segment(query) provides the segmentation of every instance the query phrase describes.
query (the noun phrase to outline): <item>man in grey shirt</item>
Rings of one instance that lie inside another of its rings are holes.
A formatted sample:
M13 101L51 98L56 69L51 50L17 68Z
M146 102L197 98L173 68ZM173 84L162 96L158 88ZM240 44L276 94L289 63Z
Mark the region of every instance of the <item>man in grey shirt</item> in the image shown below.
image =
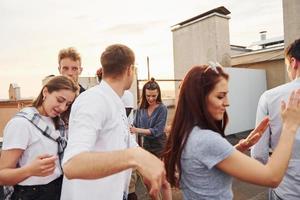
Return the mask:
M300 88L300 38L288 46L285 52L285 61L287 68L287 73L292 81L267 91L262 94L258 104L256 122L260 122L264 117L268 115L270 119L269 127L268 127L260 140L251 150L251 156L263 163L267 163L269 156L269 149L274 150L278 143L282 127L282 124L280 112L280 102L287 99L289 94L294 90ZM290 200L300 200L300 131L298 130L295 141L291 158L285 175L282 181L278 187L274 189L270 189L269 200L283 199Z

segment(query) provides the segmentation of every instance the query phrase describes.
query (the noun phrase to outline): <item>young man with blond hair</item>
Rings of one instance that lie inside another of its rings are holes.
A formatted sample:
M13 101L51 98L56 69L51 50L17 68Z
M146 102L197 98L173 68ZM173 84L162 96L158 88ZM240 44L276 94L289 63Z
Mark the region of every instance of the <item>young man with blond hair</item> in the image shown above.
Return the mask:
M61 49L58 55L58 65L59 63L58 69L60 74L72 78L78 85L80 89L79 93L81 93L86 90L79 84L78 79L82 71L81 62L81 57L80 55L75 48L71 47L65 49Z

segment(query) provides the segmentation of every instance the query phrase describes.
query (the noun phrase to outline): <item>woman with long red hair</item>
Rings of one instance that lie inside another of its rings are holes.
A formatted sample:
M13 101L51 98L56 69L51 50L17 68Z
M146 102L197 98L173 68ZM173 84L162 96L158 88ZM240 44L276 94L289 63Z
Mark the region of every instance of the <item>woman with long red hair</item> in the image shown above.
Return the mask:
M192 68L187 74L182 83L180 90L179 98L173 121L170 135L168 139L164 155L164 159L168 180L172 186L179 187L182 189L184 199L192 200L195 199L216 199L229 200L233 199L231 187L233 176L243 181L259 185L275 187L279 184L282 179L287 168L293 145L296 131L300 124L300 89L292 93L287 103L282 102L281 111L283 126L281 137L278 145L268 163L264 165L257 161L240 152L253 145L264 131L268 124L268 118L265 118L250 135L250 139L243 141L234 148L224 137L224 133L228 119L225 108L229 106L228 97L228 81L229 77L220 66L203 65Z

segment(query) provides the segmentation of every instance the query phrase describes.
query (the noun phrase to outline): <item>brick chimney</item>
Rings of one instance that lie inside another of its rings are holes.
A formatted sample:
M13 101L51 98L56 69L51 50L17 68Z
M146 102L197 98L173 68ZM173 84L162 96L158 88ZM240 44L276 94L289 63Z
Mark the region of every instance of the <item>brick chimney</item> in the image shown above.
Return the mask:
M20 100L21 96L20 95L20 87L15 83L11 83L9 87L9 100L13 100L16 101L16 100Z

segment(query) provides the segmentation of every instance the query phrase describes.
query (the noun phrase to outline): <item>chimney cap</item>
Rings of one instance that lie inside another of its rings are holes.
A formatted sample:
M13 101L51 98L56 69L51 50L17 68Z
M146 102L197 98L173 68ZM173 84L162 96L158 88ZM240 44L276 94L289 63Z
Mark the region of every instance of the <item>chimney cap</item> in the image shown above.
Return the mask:
M173 27L177 26L181 26L188 23L203 17L213 13L218 13L223 15L227 15L231 13L228 9L223 6L222 6L215 8L201 14L191 18L179 23L172 26Z
M10 83L10 87L15 88L20 88L17 83Z

